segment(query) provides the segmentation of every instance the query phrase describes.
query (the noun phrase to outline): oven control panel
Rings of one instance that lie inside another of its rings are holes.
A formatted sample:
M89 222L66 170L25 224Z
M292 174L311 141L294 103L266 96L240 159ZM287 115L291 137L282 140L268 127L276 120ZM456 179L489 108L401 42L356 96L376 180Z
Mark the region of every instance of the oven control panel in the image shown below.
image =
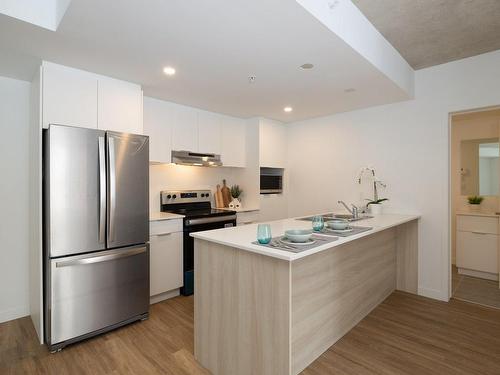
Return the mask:
M184 203L211 202L211 194L210 190L183 190L169 191L161 191L161 204Z

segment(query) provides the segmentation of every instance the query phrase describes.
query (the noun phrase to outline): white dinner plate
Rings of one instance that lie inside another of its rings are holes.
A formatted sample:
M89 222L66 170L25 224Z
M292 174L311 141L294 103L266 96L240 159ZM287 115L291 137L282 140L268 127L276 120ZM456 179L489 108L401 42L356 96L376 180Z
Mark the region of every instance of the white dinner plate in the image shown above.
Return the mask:
M281 237L280 241L286 244L293 245L310 245L316 243L316 240L315 240L311 238L308 241L304 242L293 242L289 239L287 237L283 236L284 237Z
M326 228L326 230L331 232L338 233L348 233L353 231L354 230L353 228L349 228L341 230L338 230L330 228Z

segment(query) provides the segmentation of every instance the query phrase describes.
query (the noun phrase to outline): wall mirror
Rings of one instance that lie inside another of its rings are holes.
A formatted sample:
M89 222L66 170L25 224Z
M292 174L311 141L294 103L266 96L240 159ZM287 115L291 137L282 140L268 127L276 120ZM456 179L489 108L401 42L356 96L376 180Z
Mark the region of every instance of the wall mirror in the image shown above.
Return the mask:
M499 138L491 138L489 139L481 139L465 140L461 142L460 152L461 194L465 196L475 195L488 196L499 195L499 150Z

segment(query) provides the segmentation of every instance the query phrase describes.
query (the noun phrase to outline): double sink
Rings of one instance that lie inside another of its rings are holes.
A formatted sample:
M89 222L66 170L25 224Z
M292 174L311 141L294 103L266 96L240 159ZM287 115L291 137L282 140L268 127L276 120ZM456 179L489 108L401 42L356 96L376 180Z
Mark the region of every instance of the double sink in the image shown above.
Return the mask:
M342 214L329 213L321 215L318 216L322 216L325 222L334 219L344 219L350 222L354 222L362 220L367 219L373 218L373 216L370 216L362 214L355 218L352 214ZM315 216L310 216L301 218L298 220L312 221L314 217L319 215L313 215Z

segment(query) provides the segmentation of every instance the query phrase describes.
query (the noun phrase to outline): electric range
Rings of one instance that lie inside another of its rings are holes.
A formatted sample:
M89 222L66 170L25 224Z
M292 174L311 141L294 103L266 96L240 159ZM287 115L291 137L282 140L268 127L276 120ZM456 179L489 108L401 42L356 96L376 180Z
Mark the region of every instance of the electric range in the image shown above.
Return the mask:
M236 211L217 209L211 207L212 193L208 190L177 190L175 191L162 191L160 195L161 197L161 211L184 215L183 224L183 262L184 284L181 290L181 294L185 295L189 295L193 294L194 288L194 239L189 235L192 233L202 231L222 228L236 226Z

